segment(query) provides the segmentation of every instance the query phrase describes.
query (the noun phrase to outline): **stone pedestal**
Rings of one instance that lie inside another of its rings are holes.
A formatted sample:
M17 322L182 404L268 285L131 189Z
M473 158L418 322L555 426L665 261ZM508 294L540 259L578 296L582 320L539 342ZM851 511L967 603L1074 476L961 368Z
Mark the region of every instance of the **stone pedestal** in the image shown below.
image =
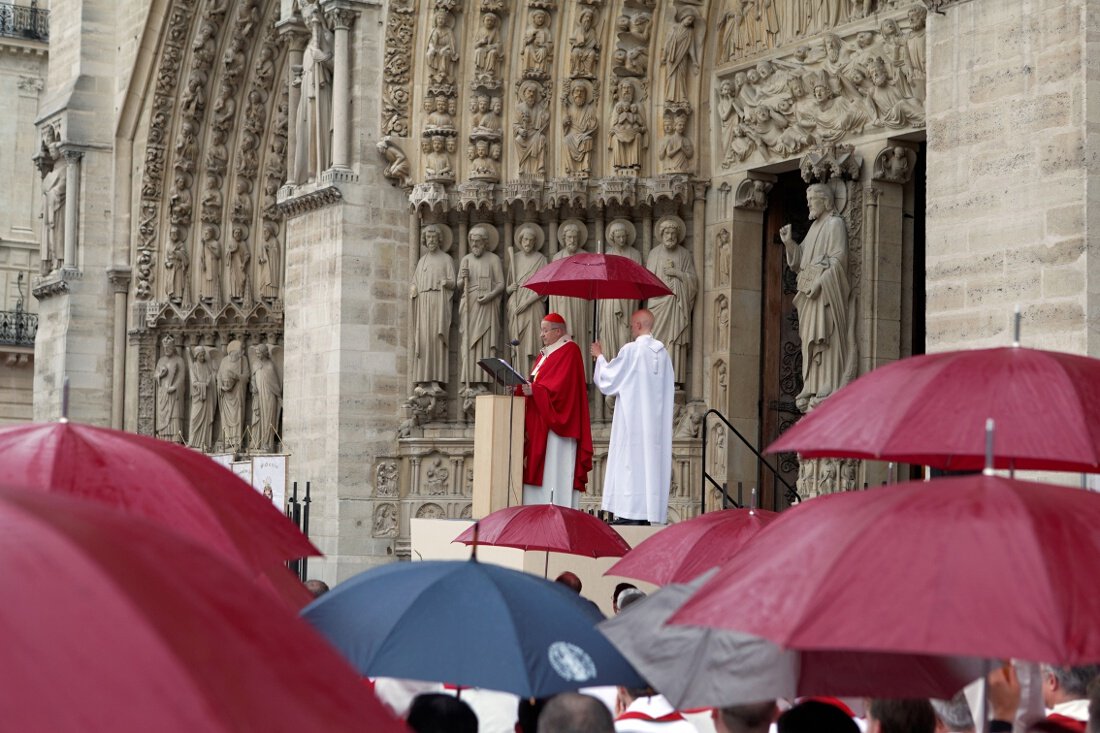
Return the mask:
M525 403L523 398L481 394L476 401L476 410L473 473L473 519L479 519L496 510L522 503L522 474Z

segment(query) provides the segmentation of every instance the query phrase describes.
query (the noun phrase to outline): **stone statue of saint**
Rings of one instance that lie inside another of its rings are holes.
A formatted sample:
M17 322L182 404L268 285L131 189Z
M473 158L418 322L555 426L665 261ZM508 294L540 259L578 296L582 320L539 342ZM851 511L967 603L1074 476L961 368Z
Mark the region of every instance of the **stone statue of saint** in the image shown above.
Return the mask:
M222 359L217 372L216 380L224 450L232 452L240 452L243 434L243 414L245 398L249 380L248 364L240 342L235 340L228 343L226 356Z
M672 295L648 299L648 307L655 319L653 334L655 338L663 343L671 356L674 367L674 380L679 386L685 383L687 371L687 361L691 339L691 317L698 288L698 281L691 254L682 243L686 233L685 223L678 216L670 215L659 220L655 227L655 244L648 257L646 265L672 291Z
M686 133L687 123L687 115L679 114L674 117L669 125L669 129L658 151L658 156L662 162L663 172L672 173L682 173L691 171L694 154L694 145Z
M276 221L267 218L263 222L263 240L258 254L259 274L258 284L260 297L265 300L273 300L278 298L281 275L280 257L281 253L278 235L280 227Z
M48 133L47 154L52 160L52 166L42 179L42 187L44 198L43 214L44 226L43 254L42 256L44 272L52 271L57 262L64 257L65 241L66 165L59 149L59 144L55 141L56 135L51 128Z
M623 78L618 84L615 90L615 102L612 112L610 128L608 134L608 148L611 153L611 164L617 175L638 175L644 150L647 146L647 126L642 105L638 103L637 80L630 78Z
M541 322L546 313L543 297L533 291L523 287L527 280L548 262L542 251L545 235L541 227L534 222L527 222L518 227L514 235L516 247L512 256L512 265L510 269L511 281L506 288L509 296L507 309L509 321L508 339L520 341L515 349L514 366L521 374L528 374L541 347L540 330Z
M512 126L516 149L519 173L521 177L540 177L545 175L545 161L547 142L546 133L549 122L549 112L542 93L542 89L538 82L528 80L523 82L519 90L520 100L516 106L516 120Z
M470 228L468 236L469 252L461 261L458 274L458 281L463 290L460 305L460 330L463 336L461 379L464 384L478 384L490 381L489 376L476 364L480 359L496 357L500 338L501 313L500 299L505 289L502 262L495 252L499 236L495 228L486 224L478 224Z
M596 26L596 10L590 6L580 5L578 11L573 34L570 39L569 73L572 78L596 78L596 69L598 62L600 45L598 30Z
M604 355L609 359L613 358L621 347L632 340L630 325L631 316L638 308L638 301L625 299L602 300L597 304L598 310L599 339ZM625 257L641 265L643 260L640 251L634 246L636 241L636 230L632 222L626 219L615 219L606 228L606 254Z
M566 323L566 328L573 341L582 347L592 341L593 302L584 299L558 296L549 296L549 310L562 316ZM588 229L580 219L568 219L558 227L558 240L560 249L553 259L555 261L567 258L584 250L588 235ZM586 380L591 382L591 359L585 358Z
M474 60L475 70L475 79L480 82L489 84L499 81L502 60L500 26L500 17L493 12L486 12L481 15L481 26L475 40Z
M165 267L171 272L168 284L168 299L174 303L189 302L191 297L189 272L190 264L190 254L180 226L171 224L169 235L169 242L167 251L165 255Z
M453 81L453 68L459 57L456 38L453 28L454 18L450 12L438 8L433 15L433 26L427 42L426 59L429 70L429 78L436 83L449 83Z
M691 72L698 73L701 63L702 35L705 31L695 8L691 6L682 6L676 11L675 22L669 30L660 58L661 64L666 67L665 103L687 103L689 99L689 81Z
M524 75L539 78L543 78L548 75L550 65L553 59L553 33L550 27L550 16L547 11L540 9L532 9L528 26L524 33L521 55L522 65Z
M570 177L585 178L590 175L590 159L594 138L598 124L598 119L590 82L583 79L572 80L568 95L569 105L565 108L562 121L565 170Z
M271 347L267 344L258 344L255 349L257 363L253 367L251 378L251 390L255 413L259 415L251 440L251 452L270 453L274 451L281 404L281 382L271 357Z
M184 386L186 378L186 365L171 336L166 336L162 342L162 353L155 366L155 375L157 383L157 396L156 433L159 438L183 444L182 415L184 403Z
M205 452L211 451L213 447L213 424L217 402L216 374L210 361L207 347L201 345L193 347L190 369L190 395L189 446Z
M333 52L333 39L331 31L326 27L318 1L305 4L302 10L303 19L310 31L310 39L303 54L300 83L301 89L296 118L296 147L294 161L294 182L299 183L316 180L321 171L328 167L331 161L331 135Z
M414 312L413 383L439 386L448 380L448 349L452 314L453 292L455 288L455 273L453 261L447 252L450 248L450 230L440 225L431 224L424 227L421 236L426 252L417 263L410 291L410 297Z
M200 298L205 302L217 303L220 299L221 261L221 246L218 240L219 228L216 224L205 224L202 229L202 235L200 264L201 268L200 291Z
M807 412L843 385L854 353L848 342L850 312L848 300L851 289L848 277L848 240L845 221L836 213L832 188L823 184L812 184L806 191L812 225L800 244L792 238L790 225L785 226L778 232L785 247L788 264L797 275L797 290L793 302L798 312L799 334L801 339L803 388L796 398L796 404L801 411Z
M232 235L226 247L226 251L229 261L229 296L233 301L238 302L250 300L248 276L248 267L251 257L247 241L248 235L248 225L237 223L232 227Z

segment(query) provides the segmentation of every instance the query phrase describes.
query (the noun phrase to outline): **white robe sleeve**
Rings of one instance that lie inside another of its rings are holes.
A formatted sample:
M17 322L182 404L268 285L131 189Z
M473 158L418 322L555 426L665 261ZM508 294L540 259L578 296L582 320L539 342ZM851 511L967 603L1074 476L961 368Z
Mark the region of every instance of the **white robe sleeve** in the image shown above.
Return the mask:
M609 362L602 355L598 357L595 366L593 381L602 394L609 396L618 396L630 372L636 350L634 342L623 346L615 357Z

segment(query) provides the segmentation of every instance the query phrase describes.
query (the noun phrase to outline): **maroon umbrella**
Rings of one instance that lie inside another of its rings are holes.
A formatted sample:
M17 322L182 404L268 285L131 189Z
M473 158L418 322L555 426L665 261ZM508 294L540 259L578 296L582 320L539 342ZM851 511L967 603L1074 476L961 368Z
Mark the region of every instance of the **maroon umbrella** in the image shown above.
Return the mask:
M793 651L840 650L1023 659L1068 666L1100 661L1100 590L1096 582L1096 559L1100 554L1100 495L1080 489L975 475L823 496L792 508L741 548L736 565L719 570L669 622L723 628L759 635Z
M644 267L626 257L593 253L580 253L554 261L541 268L523 285L539 294L579 298L588 300L617 299L643 300L654 297L672 295L672 291L655 275ZM593 334L598 336L598 325L595 309L593 315Z
M243 566L298 609L312 599L307 590L287 572L284 563L288 560L321 553L273 504L232 473L203 454L169 442L135 434L63 421L55 423L34 423L0 429L0 463L4 485L10 488L81 496L149 520L186 537Z
M779 517L779 513L758 509L730 509L707 513L666 527L642 542L608 570L605 574L639 579L659 585L689 582L710 569L724 564L755 534Z
M0 641L5 661L0 667L0 706L5 730L67 732L101 729L171 733L190 731L406 731L404 727L362 683L353 669L304 621L210 551L152 523L77 497L0 490Z
M1006 469L1035 469L1100 473L1100 360L1070 354L1014 347L940 353L908 358L877 368L829 397L767 448L770 453L794 451L805 457L843 457L928 465L950 470L979 470L985 466L985 425L988 417L995 420L994 467Z

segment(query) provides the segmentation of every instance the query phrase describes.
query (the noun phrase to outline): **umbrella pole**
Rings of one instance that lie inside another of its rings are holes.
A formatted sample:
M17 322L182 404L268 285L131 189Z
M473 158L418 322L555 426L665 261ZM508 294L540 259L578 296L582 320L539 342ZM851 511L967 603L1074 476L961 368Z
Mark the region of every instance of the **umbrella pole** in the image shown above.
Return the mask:
M985 466L982 472L985 476L994 476L994 455L993 451L995 424L993 418L987 418L985 428L986 435L985 448Z
M549 550L545 551L544 568L544 579L548 579L548 564Z

